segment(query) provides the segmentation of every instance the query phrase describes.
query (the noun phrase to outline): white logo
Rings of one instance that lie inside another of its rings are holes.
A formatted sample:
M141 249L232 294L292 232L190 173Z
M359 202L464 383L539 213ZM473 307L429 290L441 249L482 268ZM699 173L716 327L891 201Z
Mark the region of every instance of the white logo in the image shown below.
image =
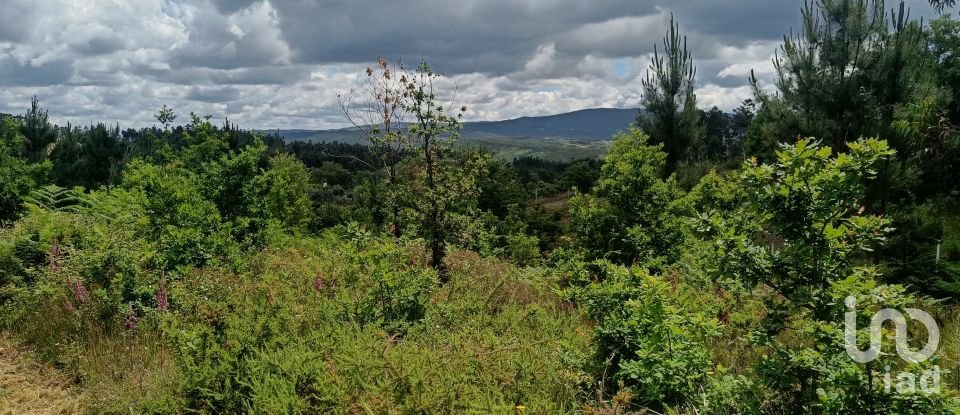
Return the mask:
M857 341L857 323L856 300L854 296L848 296L845 300L845 304L850 310L845 313L845 327L844 336L846 352L857 363L868 363L877 358L880 352L882 338L881 331L883 323L888 320L893 321L896 329L895 339L897 353L902 359L911 363L920 363L932 357L939 345L940 335L938 326L932 316L923 310L911 308L905 308L906 313L913 319L920 321L926 328L929 334L926 344L920 351L911 351L908 344L908 331L906 319L898 310L887 308L878 311L872 318L870 325L870 347L865 351L858 350Z

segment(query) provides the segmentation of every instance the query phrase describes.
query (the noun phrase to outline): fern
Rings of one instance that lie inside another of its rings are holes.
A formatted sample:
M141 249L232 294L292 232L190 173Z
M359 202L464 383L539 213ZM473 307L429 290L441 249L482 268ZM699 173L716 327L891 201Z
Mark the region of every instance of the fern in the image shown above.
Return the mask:
M74 213L78 212L81 208L90 206L90 202L79 188L69 189L50 184L35 190L25 199L25 204L29 207L40 209L62 212L69 212Z

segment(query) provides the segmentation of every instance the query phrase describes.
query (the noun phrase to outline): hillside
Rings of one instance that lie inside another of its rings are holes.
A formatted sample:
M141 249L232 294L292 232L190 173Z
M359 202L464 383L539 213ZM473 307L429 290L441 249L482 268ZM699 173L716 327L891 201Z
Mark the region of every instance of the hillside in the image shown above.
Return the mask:
M618 131L626 130L636 117L638 109L594 108L559 114L544 116L532 116L496 121L473 121L463 123L462 137L469 139L493 136L523 138L548 138L581 141L601 141L608 140ZM277 131L287 141L303 140L318 141L336 141L348 143L359 142L361 138L358 130L352 126L347 128L318 130L295 129L265 130L273 132Z
M464 145L485 147L501 158L510 159L526 156L556 161L566 161L582 158L600 158L606 151L606 143L616 132L626 130L636 117L637 109L596 108L546 116L535 116L497 121L477 121L464 123L462 134ZM291 129L278 131L285 141L299 141L363 143L363 138L356 127L338 129L318 130Z
M464 125L463 135L468 138L486 136L524 137L543 138L561 138L588 141L608 140L618 131L626 130L635 119L638 113L637 109L626 109L596 108L546 116L524 117L500 121L491 121L469 122Z
M12 14L1 27L0 98L0 415L137 414L450 415L960 415L960 57L959 0L811 0L799 9L766 2L639 5L635 2L513 1L463 3L428 0L403 3L284 1L143 2L139 7L116 7L115 1L85 0L82 9L59 3L3 0Z

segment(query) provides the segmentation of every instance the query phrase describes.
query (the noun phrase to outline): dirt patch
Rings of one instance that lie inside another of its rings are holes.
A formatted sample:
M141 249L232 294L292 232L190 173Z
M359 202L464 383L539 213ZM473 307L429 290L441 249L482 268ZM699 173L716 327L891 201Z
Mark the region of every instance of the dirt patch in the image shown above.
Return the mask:
M535 203L543 207L545 210L550 212L555 211L565 211L569 209L569 201L573 195L573 193L568 191L562 193L538 199Z
M0 333L0 415L37 415L60 414L75 414L80 412L79 400L68 379L64 374L54 368L36 362L27 350L8 335Z

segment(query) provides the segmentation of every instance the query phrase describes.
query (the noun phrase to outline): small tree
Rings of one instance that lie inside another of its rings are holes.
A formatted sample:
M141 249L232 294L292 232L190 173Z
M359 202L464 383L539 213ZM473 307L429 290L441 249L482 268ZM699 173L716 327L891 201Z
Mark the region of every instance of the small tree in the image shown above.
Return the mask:
M471 158L461 159L458 164L452 148L458 138L461 127L460 120L467 107L462 107L457 111L452 111L438 102L438 87L436 83L441 76L431 70L426 61L422 61L415 73L401 75L401 82L405 87L400 106L412 118L407 130L409 148L417 157L413 184L422 192L408 192L410 197L422 193L421 205L417 208L421 214L423 226L422 232L428 241L431 254L431 264L440 274L442 283L448 278L444 261L451 224L449 220L452 208L465 200L476 199L477 188L476 179L482 167L482 161Z
M168 130L170 125L174 122L177 117L172 108L169 108L165 103L162 107L154 116L163 126L164 130Z
M680 220L671 207L680 193L672 177L666 180L661 179L666 163L667 156L662 150L662 145L649 144L647 135L636 129L616 135L601 169L601 175L592 195L576 194L571 202L572 231L580 245L592 259L605 258L621 264L639 263L656 268L672 263L679 257L678 249L682 239Z
M638 117L638 125L650 136L653 143L662 144L666 155L666 173L674 172L679 161L686 157L689 147L700 140L703 133L694 92L696 70L692 56L687 49L686 36L680 36L679 27L671 15L670 28L663 40L663 56L655 44L654 56L647 73L646 79L642 80L643 92L642 104L646 112Z
M287 154L279 154L269 159L269 169L257 177L255 186L259 192L258 209L262 211L261 216L275 220L288 229L298 232L304 231L312 216L311 206L309 194L311 190L310 175L303 163L294 156Z
M716 251L714 270L718 278L736 280L763 296L767 312L754 337L768 351L757 369L775 395L765 413L928 413L942 404L937 396L916 397L877 393L874 368L900 365L895 357L884 356L877 366L862 366L846 355L843 325L846 297L854 295L859 305L860 335L866 337L865 321L877 307L902 307L910 301L901 287L878 284L879 271L862 260L863 255L882 243L890 230L888 218L867 214L861 203L865 194L865 181L875 178L881 161L893 155L886 142L872 139L849 143L849 153L833 154L832 150L811 139L803 139L792 145L781 146L776 163L760 165L753 160L744 166L740 191L746 199L744 208L734 213L715 212L702 226L713 238Z
M374 206L374 220L380 225L384 220L379 210L386 205L390 232L396 237L401 235L400 213L402 196L399 192L400 180L399 165L404 155L404 149L407 144L404 126L406 119L406 105L403 101L409 97L406 74L402 64L391 65L385 58L379 57L375 68L370 67L366 68L366 79L359 91L352 91L345 95L337 95L341 111L347 119L361 134L369 144L379 164L368 166L381 174L386 184L386 200L373 199ZM356 93L361 94L360 102L354 104L352 96ZM371 192L372 196L377 196L377 192ZM355 160L368 164L359 159Z
M199 174L204 172L206 166L214 163L229 151L229 145L226 137L213 126L207 117L202 118L194 113L190 113L191 123L186 129L182 137L184 146L179 155L184 166Z

